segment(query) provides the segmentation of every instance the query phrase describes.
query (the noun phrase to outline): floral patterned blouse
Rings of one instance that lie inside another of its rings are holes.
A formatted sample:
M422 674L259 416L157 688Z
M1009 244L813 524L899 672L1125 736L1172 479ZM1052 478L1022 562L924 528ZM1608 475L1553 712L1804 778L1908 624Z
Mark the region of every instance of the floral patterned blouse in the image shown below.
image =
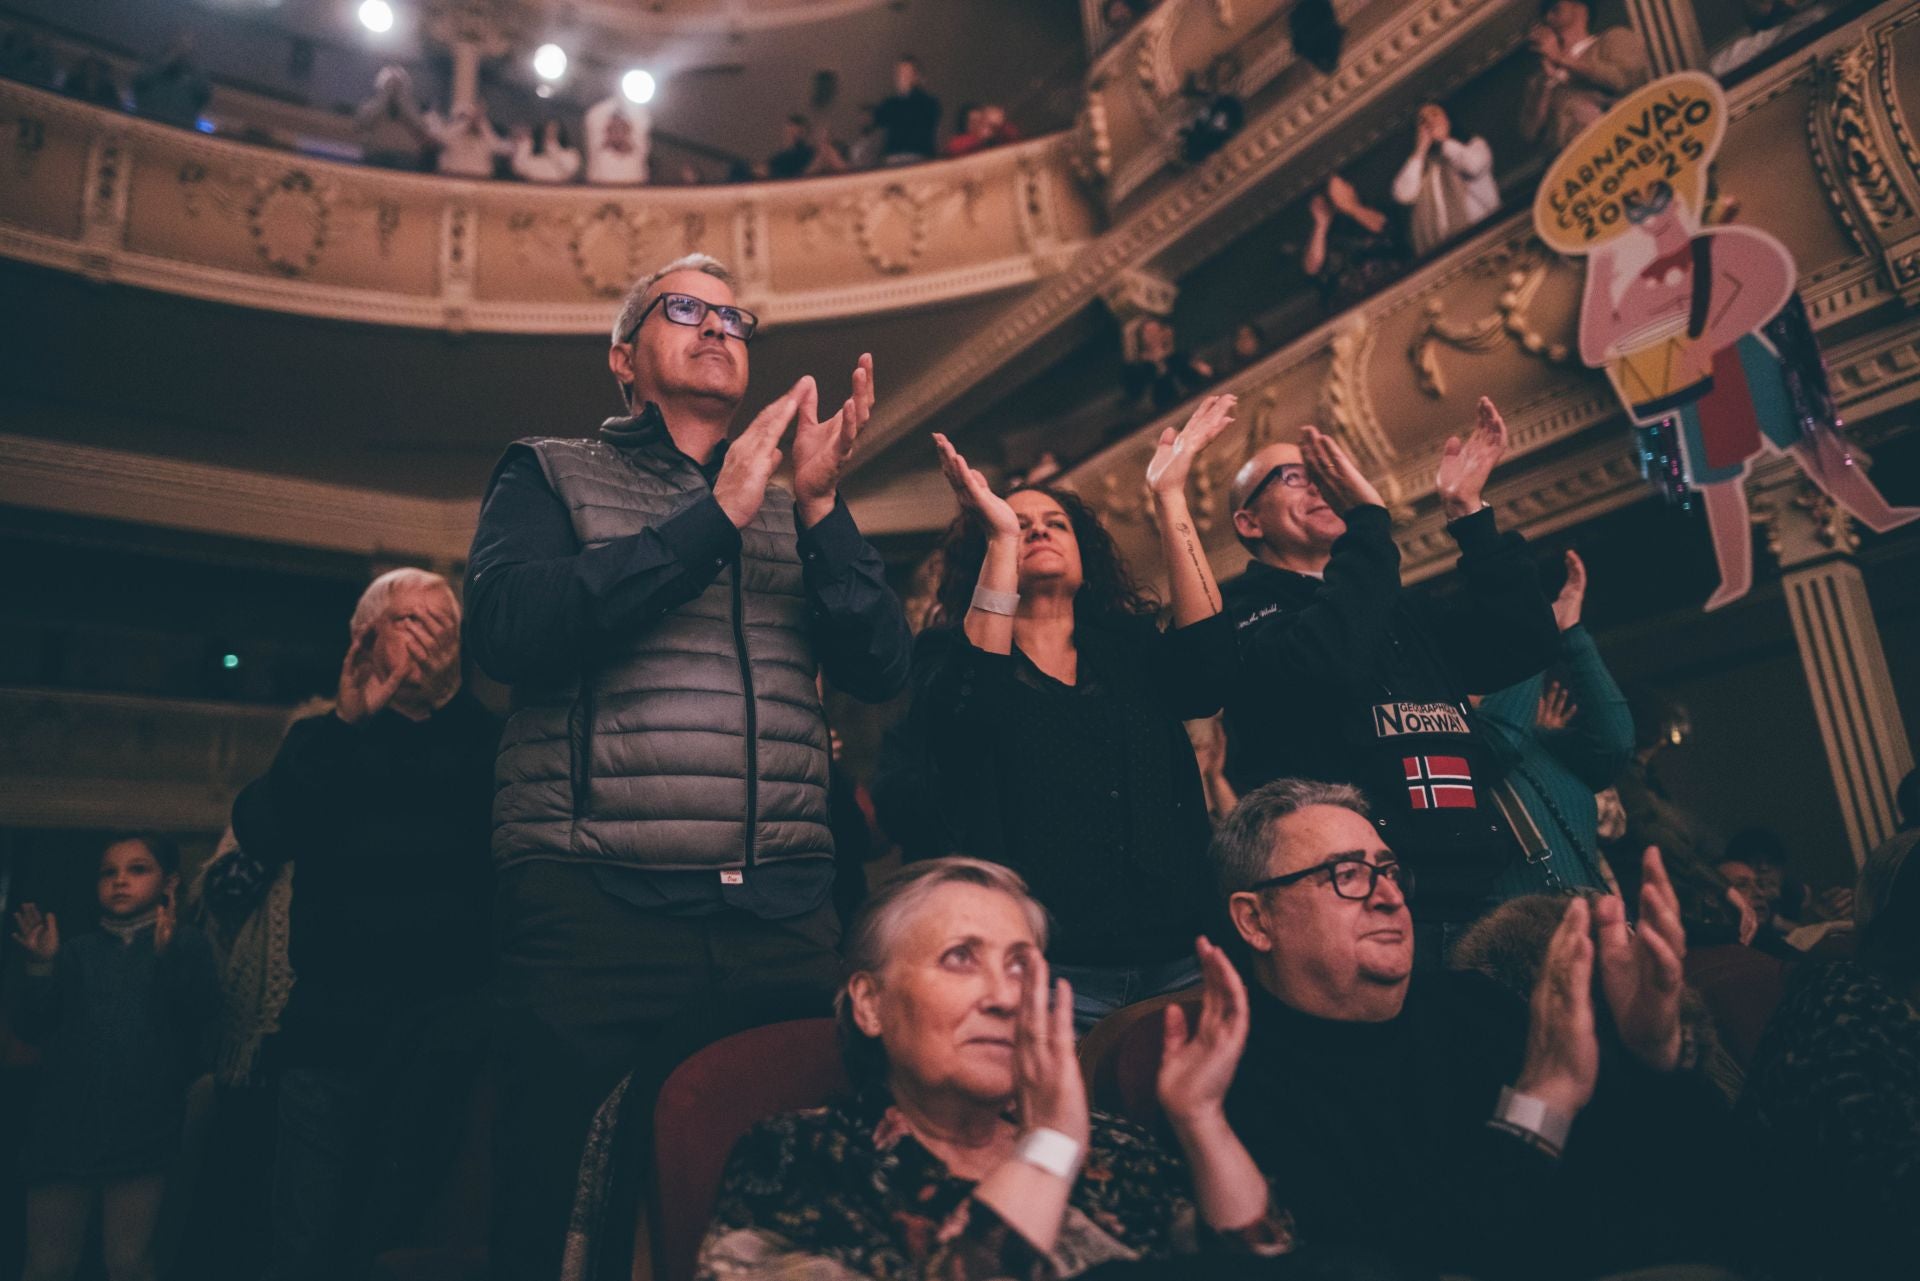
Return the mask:
M1185 1164L1136 1125L1095 1112L1087 1157L1052 1252L1041 1253L973 1194L975 1182L954 1176L911 1132L884 1088L871 1088L827 1107L786 1114L755 1126L733 1150L699 1260L698 1281L837 1281L855 1277L897 1281L987 1281L990 1277L1040 1281L1073 1276L1110 1260L1159 1259L1217 1249L1236 1253L1281 1254L1293 1248L1292 1218L1271 1203L1262 1221L1229 1234L1213 1234L1200 1222Z

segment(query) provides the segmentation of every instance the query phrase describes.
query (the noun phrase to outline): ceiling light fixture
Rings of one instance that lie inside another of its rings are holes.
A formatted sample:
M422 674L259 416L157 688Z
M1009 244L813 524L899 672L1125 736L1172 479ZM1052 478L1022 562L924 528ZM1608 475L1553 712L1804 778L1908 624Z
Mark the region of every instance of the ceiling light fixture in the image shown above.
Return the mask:
M391 30L395 22L395 12L387 0L363 0L357 10L358 19L367 30L376 34L383 34Z
M534 52L532 65L537 75L547 81L557 81L565 74L569 61L565 50L555 43L545 43Z
M628 100L636 105L648 103L654 96L656 89L655 78L647 71L640 69L634 69L626 72L621 81L621 89Z

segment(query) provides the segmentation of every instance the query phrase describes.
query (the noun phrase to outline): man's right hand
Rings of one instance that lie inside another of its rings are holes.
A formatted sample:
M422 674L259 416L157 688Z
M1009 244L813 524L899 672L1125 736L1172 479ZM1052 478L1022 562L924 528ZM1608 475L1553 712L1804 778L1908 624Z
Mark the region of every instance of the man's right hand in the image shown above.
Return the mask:
M1590 932L1590 912L1586 898L1571 898L1552 938L1530 1001L1530 1019L1524 1063L1514 1090L1537 1099L1567 1115L1575 1115L1590 1101L1597 1081L1599 1054L1592 999L1594 947Z
M1355 507L1367 505L1385 506L1378 493L1339 443L1311 424L1302 427L1301 452L1310 478L1327 504L1342 516Z
M336 697L336 715L348 724L357 724L385 709L409 674L432 661L427 643L417 628L378 622L365 626L356 636L343 662Z
M782 459L780 444L798 409L804 377L786 393L767 406L730 445L713 488L713 496L737 528L744 529L752 522L764 501L767 486Z

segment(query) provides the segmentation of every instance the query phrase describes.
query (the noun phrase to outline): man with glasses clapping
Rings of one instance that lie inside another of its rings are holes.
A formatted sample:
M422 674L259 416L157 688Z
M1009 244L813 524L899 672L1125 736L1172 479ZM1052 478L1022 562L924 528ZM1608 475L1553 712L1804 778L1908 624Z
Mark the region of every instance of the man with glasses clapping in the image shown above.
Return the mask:
M1242 793L1270 779L1289 776L1353 783L1367 796L1383 839L1420 871L1423 888L1412 909L1427 924L1420 960L1436 965L1452 934L1483 911L1496 875L1520 851L1500 812L1484 744L1471 721L1467 697L1513 684L1542 670L1557 655L1558 629L1519 534L1499 532L1481 491L1506 445L1506 426L1493 404L1482 398L1475 432L1447 443L1435 482L1449 530L1461 547L1462 592L1450 608L1430 608L1403 593L1389 514L1379 495L1337 440L1308 424L1299 442L1268 445L1241 467L1232 487L1235 532L1254 558L1244 573L1221 587L1239 642L1240 672L1227 708L1230 783Z
M749 1023L825 1013L839 977L827 792L830 747L815 672L853 696L879 702L904 687L912 639L881 562L837 497L838 478L875 401L871 356L860 356L847 401L823 420L814 378L804 376L729 440L731 423L748 387L748 350L759 321L736 302L726 268L697 253L669 264L634 285L613 323L608 361L626 408L589 439L537 437L515 442L496 469L482 508L468 568L466 639L482 669L513 688L513 709L499 750L493 808L502 1092L496 1151L494 1276L552 1276L558 1269L575 1171L594 1108L630 1068L640 1108L675 1056ZM770 483L791 435L792 492Z

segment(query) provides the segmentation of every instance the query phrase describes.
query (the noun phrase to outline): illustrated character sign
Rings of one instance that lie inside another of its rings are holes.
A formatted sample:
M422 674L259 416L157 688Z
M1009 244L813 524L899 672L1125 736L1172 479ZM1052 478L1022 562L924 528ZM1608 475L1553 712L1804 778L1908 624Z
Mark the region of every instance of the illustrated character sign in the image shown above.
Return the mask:
M1816 485L1871 529L1883 532L1920 517L1920 508L1892 508L1851 456L1838 434L1812 332L1794 295L1797 274L1790 252L1774 236L1742 225L1701 226L1710 163L1724 135L1727 108L1718 82L1698 72L1683 72L1657 80L1629 96L1581 133L1558 157L1539 188L1534 207L1535 230L1552 249L1588 259L1579 331L1582 360L1605 371L1635 424L1667 426L1677 441L1684 479L1703 499L1722 581L1705 606L1710 611L1745 595L1752 581L1751 524L1743 479L1762 450L1787 453Z

